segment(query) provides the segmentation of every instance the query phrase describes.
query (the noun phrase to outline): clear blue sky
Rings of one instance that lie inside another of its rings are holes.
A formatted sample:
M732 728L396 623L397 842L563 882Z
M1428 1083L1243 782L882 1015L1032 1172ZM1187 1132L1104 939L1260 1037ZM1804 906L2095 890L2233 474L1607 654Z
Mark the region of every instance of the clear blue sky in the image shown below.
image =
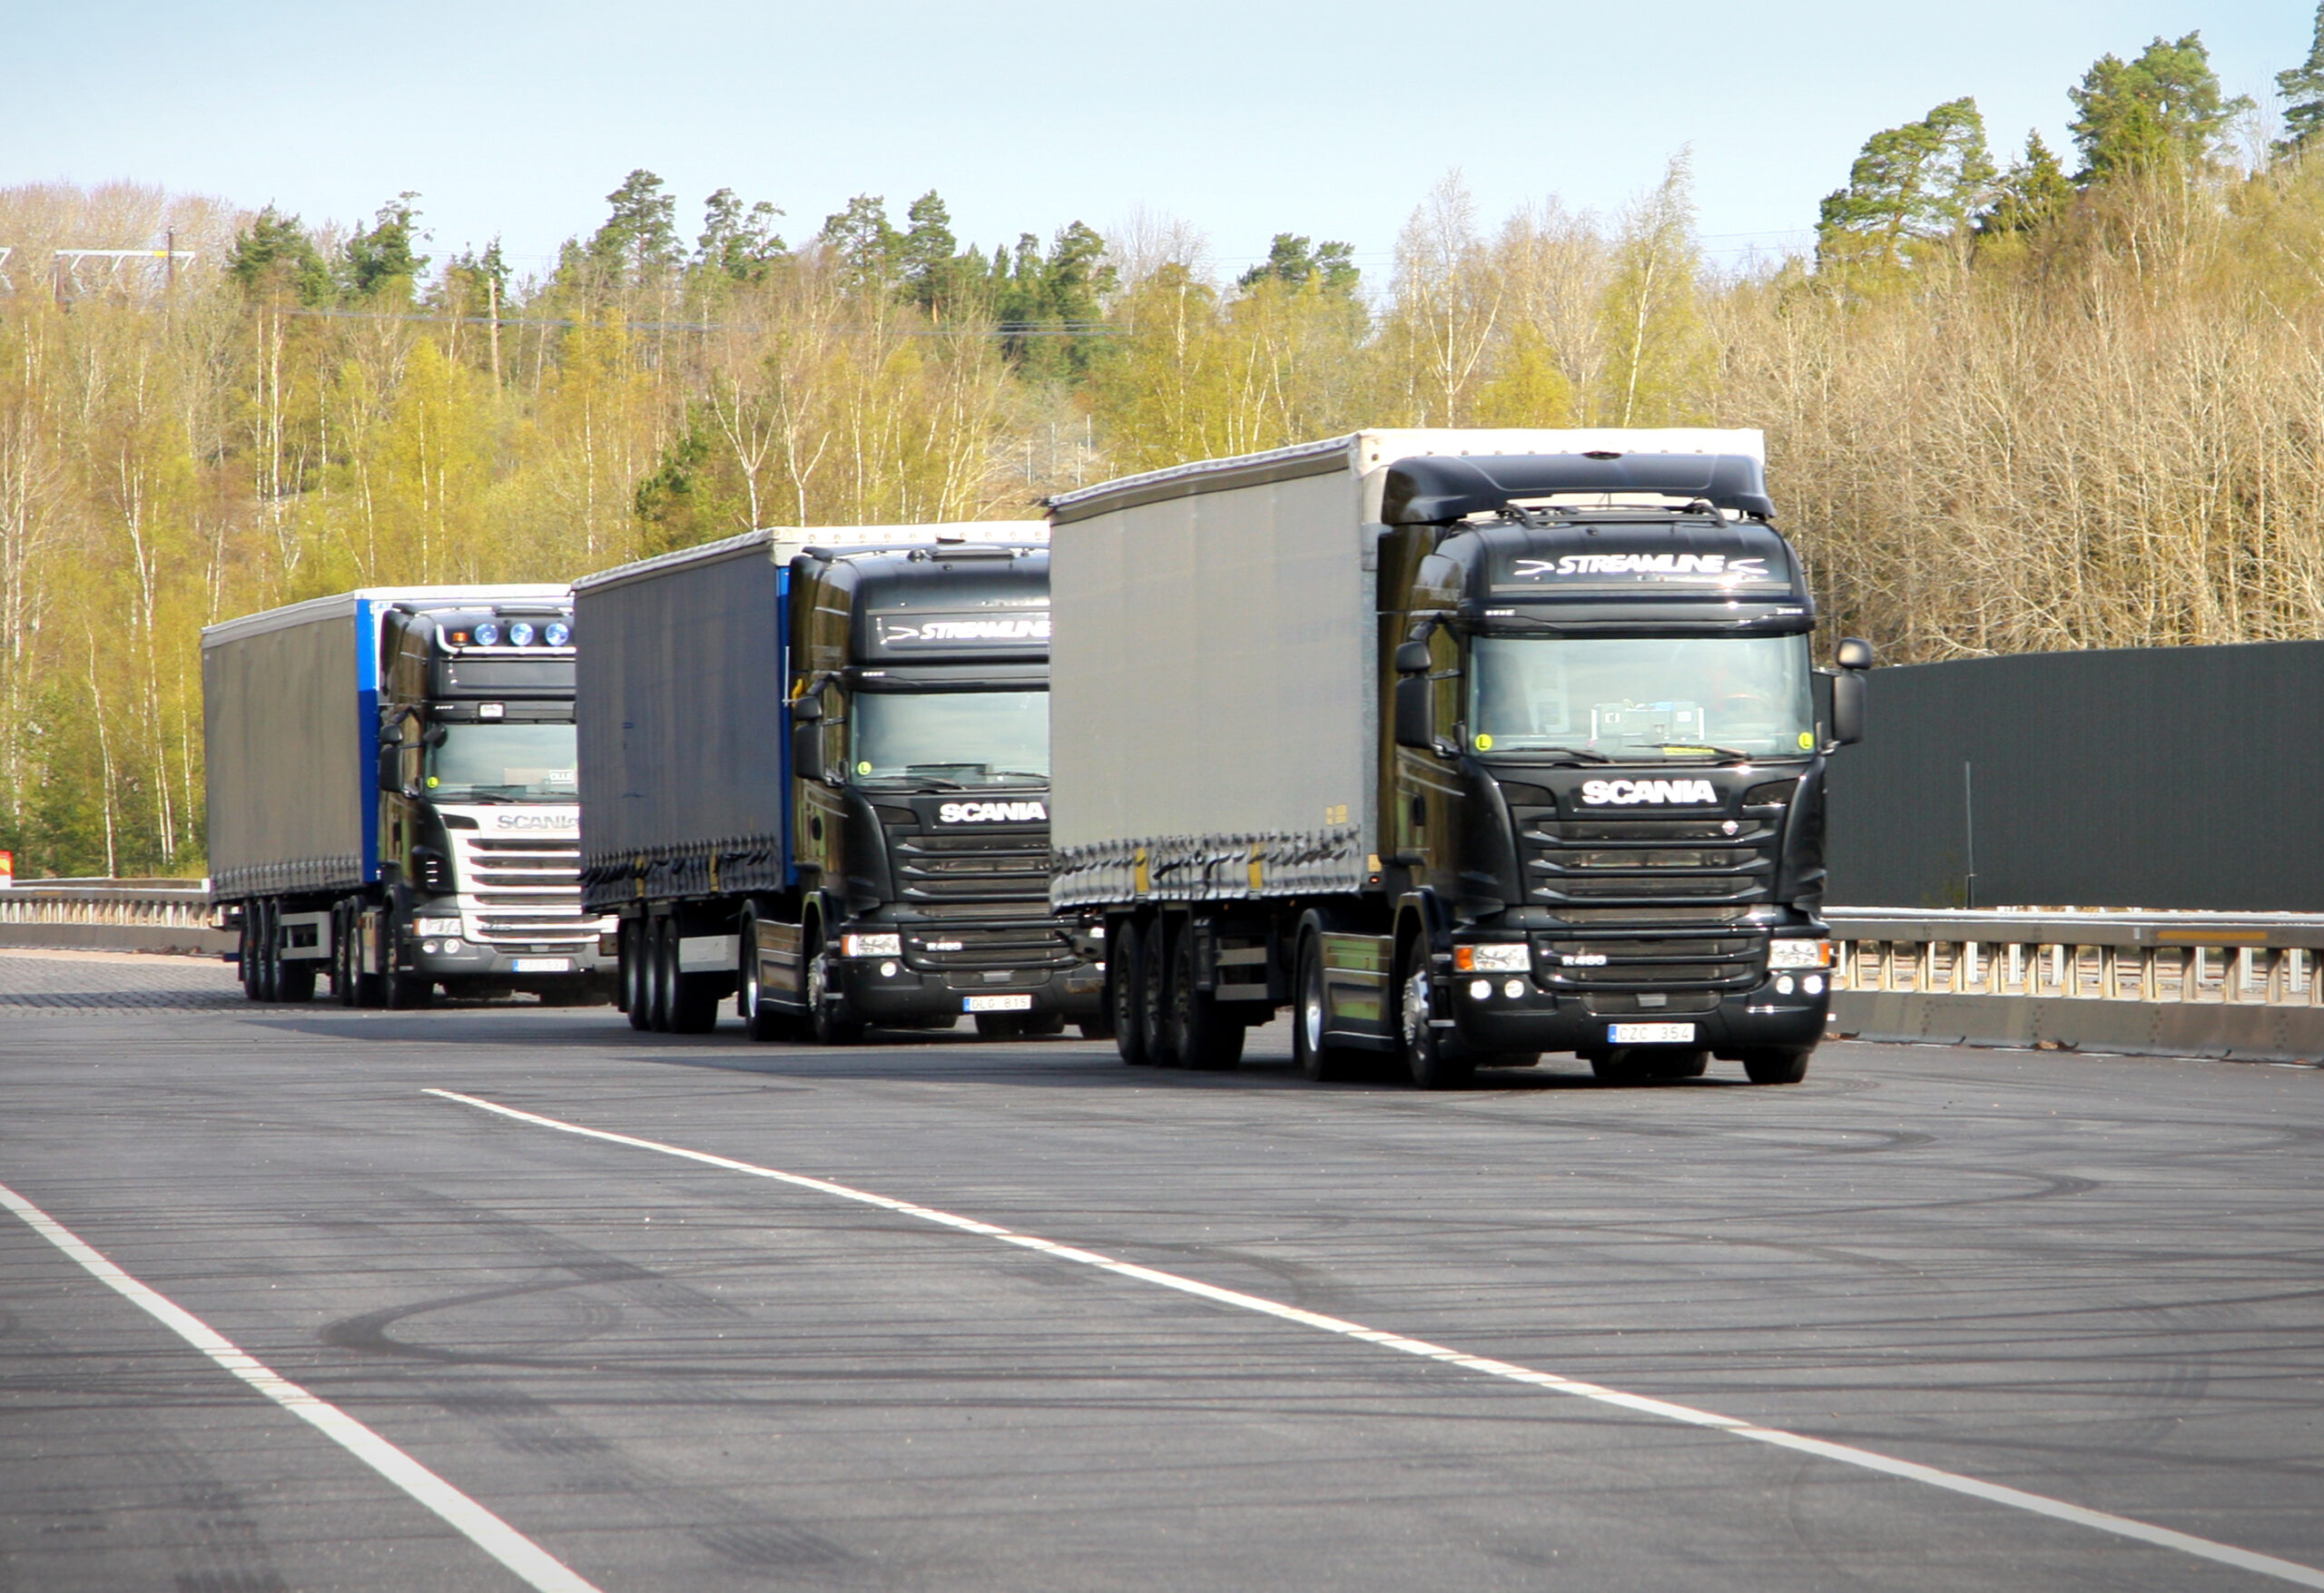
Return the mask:
M1449 168L1462 168L1488 221L1531 196L1610 211L1657 176L1673 150L1693 146L1702 230L1714 253L1798 238L1866 136L1960 94L1975 95L2003 157L2034 126L2063 152L2068 88L2101 53L2135 54L2152 35L2200 29L2229 90L2268 100L2275 73L2306 55L2315 13L2306 0L1959 0L1907 5L1802 0L1634 0L1634 4L1216 0L1132 6L1023 0L1003 6L891 0L641 5L585 0L351 7L300 0L87 0L26 7L9 20L0 63L0 183L127 177L343 221L363 218L399 190L417 190L437 255L500 234L519 270L538 269L563 238L594 229L615 182L640 165L668 180L690 240L705 194L722 185L783 207L793 242L858 192L884 194L894 213L931 186L946 196L960 236L990 245L1078 219L1108 229L1139 208L1193 222L1226 266L1259 254L1279 229L1350 241L1375 271L1418 197Z

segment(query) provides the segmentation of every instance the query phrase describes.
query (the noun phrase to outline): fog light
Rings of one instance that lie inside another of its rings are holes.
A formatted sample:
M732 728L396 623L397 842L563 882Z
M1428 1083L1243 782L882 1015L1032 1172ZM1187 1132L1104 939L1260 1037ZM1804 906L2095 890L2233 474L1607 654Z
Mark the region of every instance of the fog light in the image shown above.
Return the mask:
M1481 1000L1488 998L1492 991L1490 980L1480 978L1472 981L1468 988L1468 993L1472 998Z
M1819 974L1810 974L1804 978L1803 987L1807 994L1812 996L1821 995L1825 988L1825 978Z
M1789 995L1794 991L1795 982L1791 975L1786 974L1777 977L1775 982L1777 993L1783 995Z
M1512 978L1503 985L1503 996L1513 999L1521 997L1524 991L1523 981Z
M879 965L879 972L881 978L891 978L895 976L898 970L896 962L891 961L884 961Z
M434 939L422 940L421 947L423 953L429 955L438 954L441 949L441 943Z
M441 945L442 951L447 954L460 954L465 949L463 943L458 938L445 939Z

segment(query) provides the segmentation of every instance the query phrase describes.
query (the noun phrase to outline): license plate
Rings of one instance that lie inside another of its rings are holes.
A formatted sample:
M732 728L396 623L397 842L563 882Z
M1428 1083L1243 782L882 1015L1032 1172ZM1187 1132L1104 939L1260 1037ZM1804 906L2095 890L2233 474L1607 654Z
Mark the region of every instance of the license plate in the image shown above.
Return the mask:
M520 973L561 973L573 971L571 959L566 958L533 958L518 957L511 960L512 970Z
M970 1012L1030 1011L1034 998L1029 993L967 996L963 998L964 1011Z
M1626 1024L1616 1023L1609 1026L1609 1043L1622 1045L1685 1044L1693 1042L1696 1037L1696 1026L1691 1023L1646 1023Z

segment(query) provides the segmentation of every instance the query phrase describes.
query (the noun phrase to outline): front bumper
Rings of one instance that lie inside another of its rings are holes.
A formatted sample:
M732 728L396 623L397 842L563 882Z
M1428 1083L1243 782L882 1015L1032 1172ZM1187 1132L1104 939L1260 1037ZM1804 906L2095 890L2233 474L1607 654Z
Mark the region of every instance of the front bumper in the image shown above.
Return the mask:
M403 968L444 982L465 981L528 989L612 974L613 959L601 957L596 939L576 944L547 944L522 950L510 950L463 939L439 940L431 938L409 942ZM448 944L458 944L458 950L443 949Z
M1037 1015L1059 1013L1074 1021L1097 1018L1103 1005L1104 972L1102 965L1082 964L1064 969L1005 970L1005 978L991 978L991 970L929 969L909 965L898 957L839 959L834 971L848 1005L863 1018L873 1023L903 1023L986 1011Z
M1828 969L1768 975L1756 988L1717 994L1674 989L1665 992L1666 1006L1618 1012L1590 1010L1584 997L1541 990L1527 974L1452 974L1439 998L1455 1024L1454 1032L1466 1046L1482 1052L1580 1051L1601 1050L1615 1043L1614 1025L1690 1025L1692 1039L1666 1041L1716 1050L1751 1048L1803 1049L1813 1047L1824 1035L1830 995Z

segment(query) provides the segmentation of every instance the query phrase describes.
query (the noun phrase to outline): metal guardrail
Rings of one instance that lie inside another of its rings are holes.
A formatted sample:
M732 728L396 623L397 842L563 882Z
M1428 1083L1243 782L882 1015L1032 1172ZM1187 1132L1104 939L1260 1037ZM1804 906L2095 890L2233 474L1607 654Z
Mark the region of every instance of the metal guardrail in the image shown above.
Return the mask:
M0 925L137 925L182 929L208 928L212 920L208 880L169 879L55 879L21 882L0 890Z
M2324 916L2191 912L2051 912L2036 910L1829 909L1825 915L1836 932L1836 990L2051 998L2324 1008L2324 987L2317 978L2318 954L2324 949Z
M2324 982L2318 967L2324 951L2324 915L2150 911L1827 909L1835 939L1833 1022L1836 1032L1861 1038L2303 1061L2324 1057Z

